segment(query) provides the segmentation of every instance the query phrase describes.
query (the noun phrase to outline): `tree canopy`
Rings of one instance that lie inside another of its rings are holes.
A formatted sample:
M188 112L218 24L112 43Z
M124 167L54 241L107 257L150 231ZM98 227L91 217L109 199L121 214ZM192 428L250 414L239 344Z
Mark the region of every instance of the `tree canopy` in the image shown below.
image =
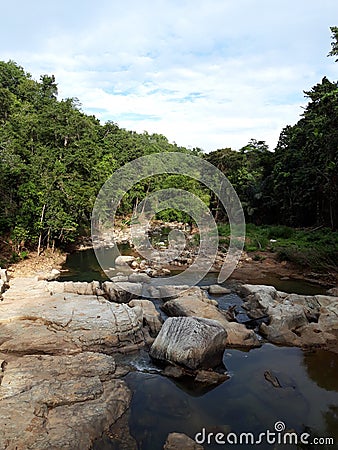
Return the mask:
M221 170L234 186L242 202L247 220L257 224L277 223L295 226L328 226L336 230L338 218L338 83L325 77L305 93L309 101L297 123L282 130L275 151L270 151L264 141L253 139L237 152L227 147L205 154L197 148L191 150L171 143L161 134L138 133L121 128L113 121L102 124L94 116L83 113L78 98L58 99L58 87L54 76L45 74L37 81L14 61L0 62L0 233L10 237L18 253L27 245L40 248L72 242L77 236L88 232L93 204L101 186L115 170L137 157L158 152L186 152L205 158ZM162 175L156 178L144 180L127 193L121 205L121 214L129 214L149 192L162 188L179 187L197 193L210 206L217 220L226 219L217 199L197 182L177 175ZM331 27L333 38L331 56L338 56L338 27ZM176 212L163 211L162 218L184 220L188 219Z

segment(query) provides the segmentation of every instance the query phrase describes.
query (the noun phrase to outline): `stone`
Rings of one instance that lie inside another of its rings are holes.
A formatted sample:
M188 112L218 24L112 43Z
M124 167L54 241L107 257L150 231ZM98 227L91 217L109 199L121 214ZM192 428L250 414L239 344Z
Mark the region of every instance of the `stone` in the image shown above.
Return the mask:
M178 379L187 376L187 370L182 367L175 365L167 365L164 370L163 373L163 375L168 376L166 377ZM189 374L190 375L191 375L190 371Z
M129 282L136 283L150 283L151 281L151 277L145 273L133 273L129 275L128 280Z
M162 321L161 317L159 313L156 309L153 303L149 300L142 299L142 300L135 299L130 301L128 305L132 308L137 306L141 307L143 314L143 320L149 328L151 336L157 336L162 326Z
M327 292L328 295L338 297L338 287L334 287L330 289Z
M0 448L11 450L38 449L60 449L77 450L90 449L95 438L100 436L113 423L121 417L130 405L131 393L124 381L114 379L115 363L111 356L90 352L73 355L26 355L8 362L5 368L0 389L0 415L2 419L0 438Z
M214 367L222 363L222 356L225 348L226 332L219 322L207 319L195 317L175 317L173 318L168 318L163 325L150 350L150 356L155 360L164 363L171 363L178 364L193 370L200 368Z
M271 371L268 370L264 372L264 377L268 382L272 384L273 387L277 388L281 388L281 385L278 379Z
M119 266L122 267L133 262L135 259L135 257L134 256L120 255L115 259L115 267Z
M1 279L4 283L8 283L9 279L8 277L7 270L5 269L0 268L0 281Z
M208 299L202 290L193 289L182 293L178 298L165 302L162 308L164 312L170 316L181 316L192 317L192 316L215 320L219 322L226 331L226 345L230 347L244 347L251 348L261 346L260 342L254 331L246 328L245 325L234 322L229 322L226 317L226 314L221 311L217 306L217 302L213 300Z
M163 450L203 450L204 446L203 448L200 444L198 444L192 439L186 435L182 433L178 433L174 432L176 433L170 433L167 438L167 439L163 448Z
M74 281L63 282L53 281L46 284L46 290L52 293L72 293L82 295L97 295L100 290L100 284L98 281L86 282L72 282Z
M219 385L231 377L225 373L219 373L215 371L209 370L199 370L196 375L194 381L198 383L209 385Z
M103 290L107 297L111 302L122 303L127 303L134 298L142 296L143 288L142 283L120 282L116 283L105 281L102 286Z
M20 354L35 353L47 353L51 354L74 353L89 350L110 354L116 351L130 351L145 345L146 336L144 333L142 311L123 304L114 304L101 297L88 295L66 294L52 294L46 291L45 286L47 282L39 282L31 278L16 278L11 283L11 287L3 295L4 300L0 304L0 351Z
M6 287L4 280L0 279L0 296L4 291L5 293Z
M309 296L279 292L273 286L265 286L243 285L242 292L246 293L245 303L245 307L250 317L256 318L264 315L268 316L268 323L262 323L259 329L262 335L268 340L276 344L303 347L320 346L325 347L335 343L338 335L338 297L326 296L321 295Z
M208 289L209 294L214 295L221 295L230 294L231 292L231 290L225 287L220 285L214 284L215 285L210 285Z

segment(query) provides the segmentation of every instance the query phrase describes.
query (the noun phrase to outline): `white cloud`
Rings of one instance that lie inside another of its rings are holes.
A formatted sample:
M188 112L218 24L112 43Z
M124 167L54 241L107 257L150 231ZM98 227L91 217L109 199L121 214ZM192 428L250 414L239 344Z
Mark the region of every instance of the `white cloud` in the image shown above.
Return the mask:
M272 148L276 145L279 133L285 125L296 122L301 111L299 106L305 103L302 91L308 89L325 75L337 79L337 65L325 57L330 49L329 26L335 25L330 19L338 15L338 5L335 0L311 1L306 0L275 2L265 0L213 1L138 1L112 2L106 0L95 5L91 2L73 3L57 2L54 13L50 5L40 4L39 15L32 14L24 1L21 9L7 4L5 12L8 16L0 33L0 55L1 59L14 59L37 78L41 73L55 73L61 97L78 97L85 111L93 112L101 119L117 121L122 127L136 130L162 133L180 145L197 146L209 150L229 146L240 149L251 138L266 140ZM19 34L11 24L19 26Z

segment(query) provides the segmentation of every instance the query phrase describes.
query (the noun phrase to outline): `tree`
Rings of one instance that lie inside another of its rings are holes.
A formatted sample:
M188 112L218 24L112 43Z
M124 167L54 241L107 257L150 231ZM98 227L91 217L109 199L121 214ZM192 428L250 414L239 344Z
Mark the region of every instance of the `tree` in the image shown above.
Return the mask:
M338 27L334 26L335 27L330 27L330 29L332 33L332 38L333 40L331 44L332 49L331 50L328 55L329 56L338 56ZM338 58L334 61L338 62Z

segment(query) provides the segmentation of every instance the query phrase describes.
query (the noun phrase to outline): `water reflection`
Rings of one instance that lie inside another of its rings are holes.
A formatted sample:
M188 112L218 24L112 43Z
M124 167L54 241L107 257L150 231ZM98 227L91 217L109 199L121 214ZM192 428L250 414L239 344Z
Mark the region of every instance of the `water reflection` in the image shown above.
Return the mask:
M330 384L330 390L320 387L309 375L303 363L305 357L299 348L280 348L266 343L262 348L245 353L235 350L226 351L223 361L230 371L232 377L221 385L199 397L194 397L178 385L159 375L133 372L126 379L134 393L131 407L130 428L141 450L152 450L161 449L168 433L174 431L183 432L193 437L200 430L204 427L210 431L224 429L239 432L251 431L257 434L268 429L273 430L274 423L279 420L285 422L287 428L302 432L306 426L319 436L332 435L334 427L338 428L337 415L338 394L334 386ZM275 388L264 379L265 370L272 370L278 377L283 388ZM205 446L206 450L219 447Z

